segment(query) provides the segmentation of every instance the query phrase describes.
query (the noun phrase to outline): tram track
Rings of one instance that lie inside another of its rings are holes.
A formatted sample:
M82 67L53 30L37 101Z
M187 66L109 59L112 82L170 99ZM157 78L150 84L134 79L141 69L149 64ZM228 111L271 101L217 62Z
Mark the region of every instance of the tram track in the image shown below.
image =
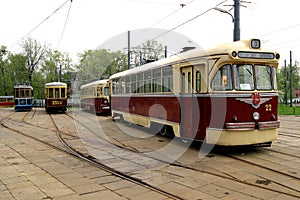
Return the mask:
M175 199L182 199L182 198L176 195L170 193L159 188L154 187L146 183L139 179L130 176L126 174L109 167L95 160L94 159L79 152L73 148L63 139L62 134L63 134L59 129L55 121L52 116L53 115L49 115L50 118L52 122L56 129L56 136L65 149L62 148L62 146L58 147L57 142L53 143L49 143L49 141L45 141L31 135L23 131L13 128L8 125L1 123L1 126L11 131L21 135L25 137L39 142L51 147L52 148L77 158L85 162L87 162L94 166L95 166L100 169L110 173L115 176L131 182L138 185L146 188L165 196L166 198ZM44 129L43 127L37 126L24 121L30 112L28 112L22 117L22 121L19 121L20 122L40 129ZM0 121L7 120L14 122L14 123L18 123L18 121L9 120L8 117L14 114L11 114L6 117L1 119Z
M285 192L283 189L282 191L266 186L248 182L234 177L227 173L221 174L206 170L200 170L193 167L188 166L178 162L172 163L166 163L175 167L187 169L192 170L196 172L208 174L222 178L228 180L236 182L250 186L266 190L274 192L279 192L285 195L293 197L298 198L300 197L300 191L282 184L279 182L265 178L261 175L261 180L270 181L279 185L283 188L294 191L295 192ZM98 162L92 157L83 153L77 151L73 152L68 148L73 148L64 140L64 135L71 135L60 131L58 126L53 121L53 125L56 129L51 131L56 133L61 143L65 143L64 145L68 152L72 154L73 156L77 157L86 161L89 160L96 165L100 164L101 167L107 168L111 171L111 168L104 164ZM130 151L137 153L143 153L135 148L131 148L127 145L121 143L123 142L118 141L118 147ZM26 121L26 118L30 117L28 111L22 118L22 123L45 130L45 127L37 126ZM133 178L133 181L140 181L142 180L132 177L125 173L121 173L120 175L126 178ZM183 199L179 196L174 196L168 197L175 199ZM58 145L56 144L50 144L42 140L38 140L39 141L44 143L48 145ZM145 187L154 187L145 182L144 181ZM78 139L78 138L73 135L73 139ZM37 112L36 111L32 111L33 115ZM20 131L16 130L17 132L21 134ZM48 116L52 119L51 115ZM60 149L58 150L66 152ZM274 173L278 173L275 170ZM172 195L171 193L166 195ZM118 170L116 173L119 174ZM69 117L73 117L68 115L67 115ZM37 139L33 137L32 139ZM160 192L165 192L164 190ZM6 127L5 125L1 126ZM161 162L164 160L160 160ZM151 158L154 159L156 158ZM246 161L241 161L244 162ZM259 167L261 166L256 166ZM281 174L284 175L286 174ZM159 189L161 188L156 188Z
M242 180L240 180L229 174L224 172L222 172L224 175L218 173L212 172L205 170L201 170L191 167L186 166L178 162L169 163L161 159L158 159L150 156L150 158L155 159L175 167L183 168L191 170L202 173L208 174L219 177L229 180L237 182L251 186L271 191L276 192L278 192L278 190L267 187L260 185L259 181L256 182L259 184L255 184ZM256 166L280 175L287 176L293 178L297 180L300 180L300 178L286 173L275 171L277 170L260 165L241 159L239 159L231 155L225 155L240 162L247 163L247 164ZM300 190L284 185L279 182L272 180L271 179L272 182L277 184L284 188L294 191L294 192L299 193L299 195L297 195L281 191L281 193L286 195L299 198L300 197ZM123 142L117 141L120 144L113 144L116 145L120 148L126 149L126 150L135 152L136 153L143 153L134 148L132 151L132 147L128 149L128 145L124 144L121 143ZM263 180L269 180L261 175L259 178L263 178ZM66 115L74 120L75 120L72 116L68 115ZM112 142L109 140L105 140L110 142ZM143 156L149 156L147 155L143 154L145 155Z

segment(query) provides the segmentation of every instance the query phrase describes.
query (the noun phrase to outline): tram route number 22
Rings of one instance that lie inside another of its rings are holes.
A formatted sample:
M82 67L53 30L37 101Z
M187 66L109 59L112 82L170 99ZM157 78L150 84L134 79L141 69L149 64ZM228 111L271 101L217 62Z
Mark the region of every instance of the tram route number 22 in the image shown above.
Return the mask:
M52 105L62 105L62 101L52 101Z
M266 104L265 107L266 107L266 111L272 111L272 104Z

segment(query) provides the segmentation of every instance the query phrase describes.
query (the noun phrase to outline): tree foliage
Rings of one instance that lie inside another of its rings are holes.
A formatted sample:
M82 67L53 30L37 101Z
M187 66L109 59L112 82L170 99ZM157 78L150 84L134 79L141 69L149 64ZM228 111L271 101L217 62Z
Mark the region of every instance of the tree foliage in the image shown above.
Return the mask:
M149 62L155 61L160 59L164 57L164 50L162 44L157 42L156 40L148 40L147 42L135 48L132 48L131 51L131 56L132 62L134 65L135 66L139 66Z
M300 62L296 61L295 62L292 66L292 75L290 72L290 65L287 65L286 70L284 66L280 67L277 72L277 80L278 88L279 92L283 99L283 101L288 100L290 97L290 85L291 87L290 80L290 76L292 76L292 90L296 88L300 88L300 84L299 67L299 63Z
M97 50L88 50L83 53L84 54L79 54L80 61L79 61L77 77L82 83L83 84L88 83L93 81L107 78L111 75L118 72L122 71L127 68L126 58L127 58L125 54L119 51L115 52L109 52L108 50L104 49L99 49Z
M31 38L27 38L21 45L22 46L24 55L27 59L27 68L29 83L31 86L32 82L32 77L35 70L38 66L42 60L47 50L46 45L43 45L43 46L36 40Z

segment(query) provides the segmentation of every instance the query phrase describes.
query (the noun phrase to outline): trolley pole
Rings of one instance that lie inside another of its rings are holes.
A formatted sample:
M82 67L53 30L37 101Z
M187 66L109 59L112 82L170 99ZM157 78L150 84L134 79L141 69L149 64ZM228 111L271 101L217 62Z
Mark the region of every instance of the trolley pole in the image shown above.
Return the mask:
M235 41L239 41L240 39L240 0L234 0L234 36L233 40Z

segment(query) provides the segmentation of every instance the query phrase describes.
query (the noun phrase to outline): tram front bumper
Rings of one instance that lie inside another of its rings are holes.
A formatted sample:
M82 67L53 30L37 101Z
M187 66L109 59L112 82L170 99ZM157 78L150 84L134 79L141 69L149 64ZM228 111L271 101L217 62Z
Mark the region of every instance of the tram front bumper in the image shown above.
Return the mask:
M251 145L265 143L274 141L277 138L278 134L278 128L266 129L262 129L240 130L231 130L221 129L207 128L206 131L206 135L205 142L209 144L213 144L217 145L226 146L248 145Z

